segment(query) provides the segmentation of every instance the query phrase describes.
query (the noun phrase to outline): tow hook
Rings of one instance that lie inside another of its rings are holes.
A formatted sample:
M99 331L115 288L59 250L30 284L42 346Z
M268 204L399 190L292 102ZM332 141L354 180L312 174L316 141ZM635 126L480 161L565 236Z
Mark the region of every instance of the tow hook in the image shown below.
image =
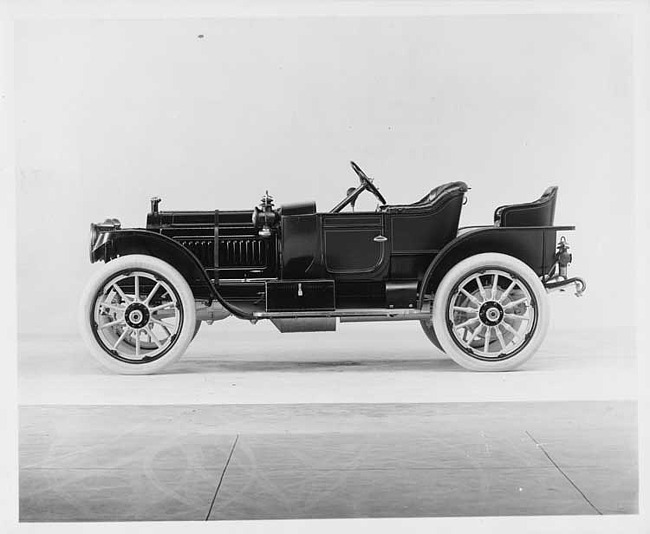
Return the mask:
M566 287L573 284L575 287L575 296L579 297L583 296L583 294L586 288L586 284L583 279L577 277L573 277L565 280L551 281L544 283L545 288L550 292L553 291L565 291Z

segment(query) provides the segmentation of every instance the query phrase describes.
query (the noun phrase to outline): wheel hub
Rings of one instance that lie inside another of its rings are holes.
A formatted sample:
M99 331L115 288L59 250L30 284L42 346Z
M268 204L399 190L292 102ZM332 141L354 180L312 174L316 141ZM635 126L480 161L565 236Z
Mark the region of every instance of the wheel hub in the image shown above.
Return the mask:
M150 313L147 307L143 303L135 302L137 303L132 303L125 309L124 319L128 326L132 328L139 329L145 326L150 321Z
M480 321L485 325L491 327L500 324L503 319L504 313L503 307L497 301L487 301L480 306L479 313Z

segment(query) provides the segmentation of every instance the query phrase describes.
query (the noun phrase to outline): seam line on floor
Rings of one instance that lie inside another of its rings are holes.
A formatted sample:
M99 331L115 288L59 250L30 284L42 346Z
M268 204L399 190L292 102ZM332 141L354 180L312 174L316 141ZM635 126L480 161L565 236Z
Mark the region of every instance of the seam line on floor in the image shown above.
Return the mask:
M237 434L231 448L223 470L220 477L218 484L211 502L208 512L204 521L208 521L212 512L217 496L222 484L228 467L232 457L239 438L239 434Z
M602 515L602 512L589 500L585 494L570 478L560 467L552 458L542 445L526 430L525 432L529 437L544 454L548 459L564 477L596 512L598 515Z

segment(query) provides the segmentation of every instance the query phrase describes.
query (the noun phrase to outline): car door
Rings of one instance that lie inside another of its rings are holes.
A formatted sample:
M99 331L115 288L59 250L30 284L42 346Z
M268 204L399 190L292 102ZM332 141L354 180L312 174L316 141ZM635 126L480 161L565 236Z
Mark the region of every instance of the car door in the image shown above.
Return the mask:
M384 231L385 223L385 214L372 212L366 213L331 213L322 215L322 237L324 262L326 271L338 279L352 278L377 279L384 278L388 267L389 249L389 243Z

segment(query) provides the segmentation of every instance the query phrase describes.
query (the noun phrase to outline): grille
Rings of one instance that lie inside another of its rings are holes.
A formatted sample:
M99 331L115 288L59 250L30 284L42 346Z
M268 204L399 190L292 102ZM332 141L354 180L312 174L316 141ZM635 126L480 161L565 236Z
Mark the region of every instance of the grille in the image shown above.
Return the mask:
M219 242L219 267L237 267L241 266L252 267L265 267L268 262L268 246L267 241L253 237L233 238L228 238L220 237Z
M183 239L178 242L198 257L202 265L209 267L213 266L214 260L213 252L214 250L214 244L213 240L199 239L201 240Z

